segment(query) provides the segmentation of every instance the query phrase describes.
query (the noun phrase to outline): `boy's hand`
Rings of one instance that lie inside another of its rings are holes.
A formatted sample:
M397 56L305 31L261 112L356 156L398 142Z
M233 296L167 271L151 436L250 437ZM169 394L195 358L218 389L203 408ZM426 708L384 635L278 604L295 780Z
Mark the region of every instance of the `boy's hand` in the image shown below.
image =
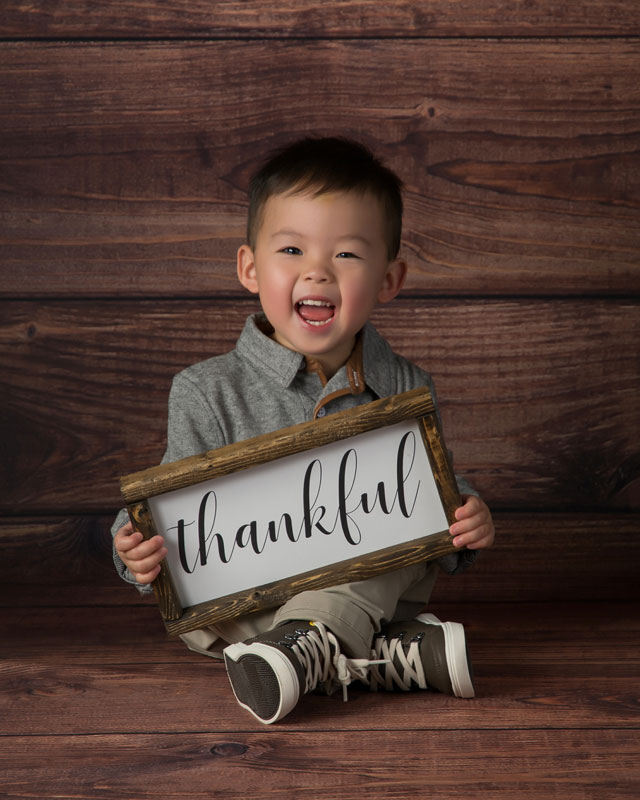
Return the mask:
M465 546L470 549L480 549L489 547L494 543L495 531L490 511L486 504L478 496L468 495L463 497L465 503L455 511L456 522L451 525L449 531L453 539L454 546L459 547Z
M142 534L134 529L132 523L128 522L118 530L114 538L114 545L121 559L140 584L150 584L156 578L160 571L160 563L168 551L161 536L156 536L149 540L145 540Z

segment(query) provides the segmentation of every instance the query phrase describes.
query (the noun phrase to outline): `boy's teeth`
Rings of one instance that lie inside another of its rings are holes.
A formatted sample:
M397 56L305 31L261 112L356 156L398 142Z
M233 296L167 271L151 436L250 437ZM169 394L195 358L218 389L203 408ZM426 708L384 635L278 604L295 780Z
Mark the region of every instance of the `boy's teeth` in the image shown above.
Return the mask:
M334 304L329 301L318 299L303 299L296 304L299 315L304 319L306 323L317 327L327 325L333 318L335 311Z

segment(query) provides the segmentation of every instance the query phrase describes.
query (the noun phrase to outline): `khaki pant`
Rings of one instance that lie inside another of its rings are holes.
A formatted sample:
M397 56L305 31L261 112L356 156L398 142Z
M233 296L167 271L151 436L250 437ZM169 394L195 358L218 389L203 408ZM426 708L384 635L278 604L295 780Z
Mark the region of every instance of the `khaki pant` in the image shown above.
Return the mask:
M215 658L220 658L222 649L231 643L242 642L289 621L300 620L322 622L337 636L346 655L353 658L369 658L373 637L387 621L413 618L424 609L429 600L439 569L436 564L422 563L385 573L364 581L345 584L316 591L305 591L293 597L280 607L246 615L182 635L182 639L190 649Z

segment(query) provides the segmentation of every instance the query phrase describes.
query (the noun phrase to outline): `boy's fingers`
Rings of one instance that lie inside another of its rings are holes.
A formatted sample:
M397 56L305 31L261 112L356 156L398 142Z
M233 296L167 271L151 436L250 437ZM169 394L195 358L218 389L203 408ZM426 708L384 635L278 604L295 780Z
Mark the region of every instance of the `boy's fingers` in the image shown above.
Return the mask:
M480 538L471 542L467 545L469 549L482 549L491 546L493 542L494 538L493 532L490 531L487 535Z
M160 571L160 566L158 565L151 570L147 572L134 572L134 576L137 582L141 584L147 584L152 582L158 575Z
M463 519L456 522L450 526L450 532L452 536L456 536L467 533L482 526L485 521L482 514L477 514L475 516Z
M126 537L139 533L131 521L129 521L119 529L118 534L119 535Z
M482 511L482 505L479 499L474 494L466 497L464 504L456 509L455 514L455 518L458 520L466 519Z
M129 536L133 534L135 530L131 521L128 522L121 526L116 533L115 538L124 538Z
M132 561L139 561L150 558L158 558L159 561L164 556L159 556L158 553L164 551L166 554L166 550L163 546L163 539L160 537L154 537L153 539L140 541L136 546L127 552L128 558Z
M464 534L455 536L453 542L456 547L466 546L472 549L477 549L489 546L493 541L494 535L493 526L490 524L479 525L479 526Z
M116 535L115 539L116 549L120 552L129 552L138 545L143 539L142 534L133 530L129 533L125 533L124 529L120 529Z
M160 549L144 557L138 558L127 557L127 564L131 572L136 573L146 574L154 570L160 563L167 553L166 547Z
M164 539L160 536L155 536L151 539L145 540L141 532L135 531L132 534L120 537L116 535L116 547L119 551L128 553L129 557L133 559L144 557L153 552L164 544Z

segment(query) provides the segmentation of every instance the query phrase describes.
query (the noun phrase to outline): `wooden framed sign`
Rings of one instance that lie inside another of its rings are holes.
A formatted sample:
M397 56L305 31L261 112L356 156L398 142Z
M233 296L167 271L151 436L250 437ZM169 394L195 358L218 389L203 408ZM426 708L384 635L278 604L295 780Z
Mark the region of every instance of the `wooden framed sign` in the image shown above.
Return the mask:
M177 635L262 608L279 605L298 592L354 581L454 551L448 528L461 501L428 389L422 388L123 477L120 484L133 523L148 538L161 533L169 552L153 585L168 634Z

